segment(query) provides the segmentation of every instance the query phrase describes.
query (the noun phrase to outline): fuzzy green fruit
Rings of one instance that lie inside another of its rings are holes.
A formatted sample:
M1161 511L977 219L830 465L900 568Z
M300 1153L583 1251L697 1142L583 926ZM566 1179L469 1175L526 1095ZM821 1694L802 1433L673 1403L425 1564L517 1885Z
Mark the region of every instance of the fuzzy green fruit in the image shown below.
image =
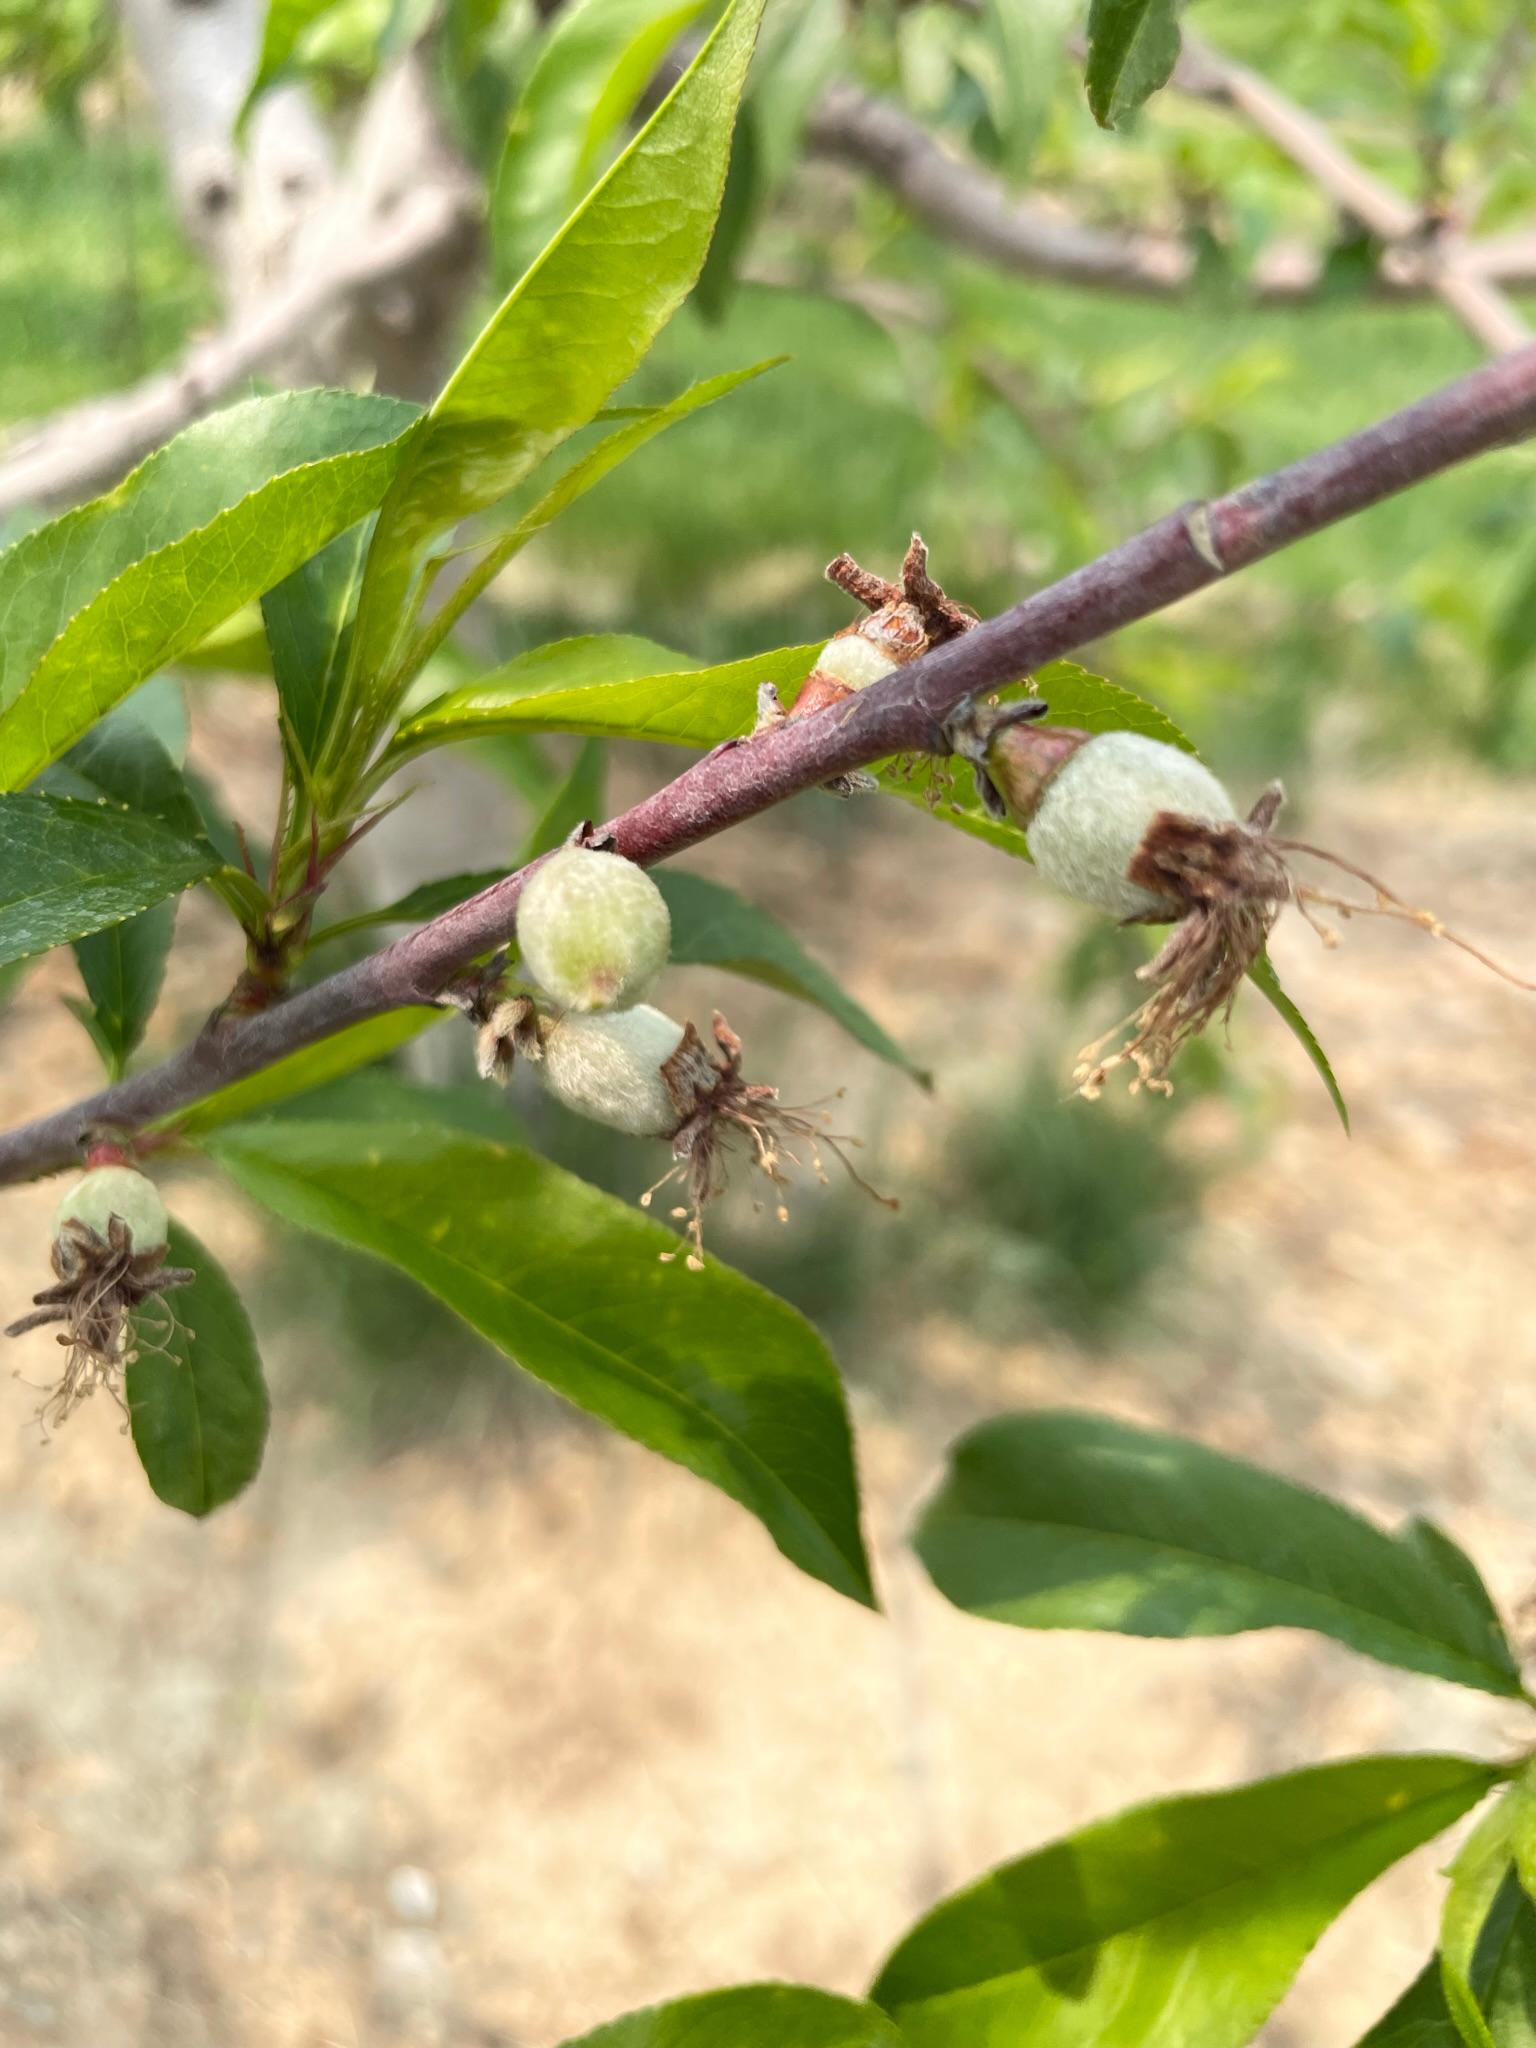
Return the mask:
M1127 873L1155 816L1163 810L1210 824L1230 823L1237 815L1225 788L1193 755L1135 732L1115 731L1090 737L1052 773L1027 824L1030 851L1042 876L1060 891L1123 920L1170 912L1168 900L1127 880Z
M111 1217L120 1217L128 1229L134 1255L165 1248L168 1241L168 1218L164 1203L153 1183L135 1169L121 1164L95 1168L65 1193L55 1212L55 1237L69 1220L81 1223L106 1240Z
M518 907L517 936L524 964L534 979L557 1002L578 1013L627 1008L642 1000L668 962L671 932L669 910L659 890L643 869L617 855L567 846L537 869L524 889Z
M573 1112L633 1136L669 1137L682 1120L660 1069L682 1045L685 1027L653 1007L644 1005L597 1015L569 1014L552 1025L545 1040L542 1059L535 1069L546 1090Z

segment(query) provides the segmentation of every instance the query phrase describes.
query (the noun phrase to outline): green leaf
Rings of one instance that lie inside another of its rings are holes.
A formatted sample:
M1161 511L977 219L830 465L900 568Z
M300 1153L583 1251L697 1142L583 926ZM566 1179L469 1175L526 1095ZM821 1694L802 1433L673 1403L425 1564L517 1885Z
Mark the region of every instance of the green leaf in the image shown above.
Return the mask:
M716 231L695 290L694 303L699 315L716 326L724 319L734 296L739 269L767 199L762 147L752 103L745 104L738 120Z
M425 882L387 905L351 916L326 926L313 935L309 950L358 931L390 923L418 924L460 904L506 877L510 869L502 868L458 874Z
M1088 25L1088 53L1085 78L1089 106L1100 127L1114 128L1125 114L1133 112L1169 80L1180 54L1179 0L1092 0Z
M16 789L67 749L146 676L203 640L209 631L374 507L384 494L411 430L415 409L391 400L340 393L311 392L251 401L192 425L112 492L25 537L0 558L0 785Z
M906 1937L882 1971L870 1996L894 2016L911 2048L1103 2048L1236 2048L1249 2041L1288 1986L1312 1944L1352 1897L1402 1856L1455 1822L1499 1780L1499 1768L1453 1756L1378 1756L1301 1771L1227 1791L1155 1802L1096 1824L1001 1868L939 1906Z
M441 393L386 499L368 561L352 657L362 715L358 747L367 747L393 707L399 679L388 673L388 655L406 618L421 547L461 518L499 500L569 434L590 422L607 397L633 372L692 287L704 260L721 197L735 116L764 0L734 0L677 86L497 309Z
M159 994L175 926L176 902L168 901L75 942L74 951L90 1002L70 1006L89 1032L112 1079L118 1078L141 1041ZM176 764L156 736L134 716L131 704L110 715L39 779L46 793L119 806L149 815L193 843L204 836L200 809Z
M176 907L174 900L161 903L108 929L75 941L74 952L89 1001L81 1017L103 1057L110 1079L118 1080L143 1037L160 994L175 927Z
M1449 1883L1442 1912L1440 1949L1442 1989L1457 2031L1468 2048L1494 2048L1494 2040L1470 1980L1472 1960L1484 1922L1513 1864L1514 1803L1517 1788L1511 1788L1483 1817L1460 1848L1448 1872Z
M342 533L263 596L261 607L281 713L284 739L296 780L302 786L310 781L342 708L354 611L374 522L369 518Z
M510 124L493 195L491 213L499 272L508 276L522 270L546 243L598 173L605 146L629 118L674 40L703 12L709 0L580 0L553 20Z
M1495 2036L1501 2048L1536 2048L1536 2031L1530 2028L1531 2001L1536 1983L1536 1913L1511 1874L1507 1874L1480 1929L1470 1971L1470 1983L1480 2006L1498 2018ZM1360 2040L1356 2048L1463 2048L1463 2039L1446 2001L1439 1955L1432 1957L1392 2007ZM1524 2000L1526 2032L1520 2032L1518 2000Z
M638 739L705 748L752 731L758 683L772 680L789 701L804 681L823 643L782 649L714 667L689 666L686 657L669 656L666 673L640 667L637 643L594 636L541 648L432 703L402 725L393 749L401 759L429 747L491 734L541 730Z
M200 808L186 777L158 737L136 717L134 705L113 712L38 778L38 788L50 795L103 804L144 814L190 841L207 836Z
M1502 1907L1508 1903L1509 1923L1497 1945L1491 1981L1482 1996L1490 2032L1498 2048L1536 2048L1536 1908L1528 1894L1507 1881L1505 1890L1496 1902L1489 1924L1491 1930ZM1485 1946L1479 1943L1479 1961Z
M1305 1018L1281 985L1267 951L1258 957L1248 971L1248 977L1271 1004L1293 1033L1323 1082L1346 1134L1351 1130L1348 1107L1327 1056Z
M672 914L672 964L719 966L820 1008L864 1047L899 1068L924 1087L931 1087L931 1076L915 1065L870 1015L843 991L834 978L806 953L786 927L724 885L691 873L660 871L654 876Z
M117 923L208 876L219 863L212 848L140 814L38 793L0 795L0 963L17 960Z
M405 675L414 676L440 647L459 618L526 545L611 472L659 434L786 360L777 357L697 383L667 405L637 409L620 429L597 442L575 461L549 491L508 530L489 544L478 539L450 552L456 555L483 548L481 559L447 597L414 642L402 665ZM429 576L450 556L442 556L427 566Z
M528 1153L424 1125L273 1123L227 1132L210 1149L248 1193L303 1227L375 1254L411 1275L515 1361L575 1404L711 1482L759 1517L787 1558L854 1600L874 1604L858 1519L858 1496L846 1410L834 1365L816 1333L795 1311L713 1259L698 1273L658 1260L678 1239L638 1211Z
M407 1007L366 1019L201 1099L188 1110L173 1113L152 1127L192 1137L236 1121L252 1118L293 1096L335 1081L390 1055L445 1015L435 1008Z
M606 787L606 749L601 741L587 740L580 747L570 769L535 822L522 847L517 864L522 866L560 845L579 824L602 818Z
M246 1312L228 1277L210 1253L183 1226L171 1224L167 1263L194 1270L197 1279L165 1297L175 1325L163 1338L156 1333L157 1307L152 1302L139 1317L138 1358L127 1368L125 1388L134 1445L155 1494L167 1504L195 1516L205 1515L242 1492L259 1469L269 1421L269 1405L259 1356Z
M708 1993L639 2011L565 2044L565 2048L901 2048L901 2037L888 2018L873 2007L819 1991L779 1984L761 1984Z
M921 1517L915 1545L940 1591L968 1612L1025 1627L1095 1629L1152 1637L1222 1636L1270 1627L1311 1628L1383 1662L1512 1698L1523 1697L1516 1663L1486 1592L1459 1551L1455 1573L1445 1567L1440 1532L1427 1544L1421 1523L1392 1536L1324 1495L1189 1441L1093 1414L1062 1411L1012 1415L983 1424L959 1440L944 1485Z

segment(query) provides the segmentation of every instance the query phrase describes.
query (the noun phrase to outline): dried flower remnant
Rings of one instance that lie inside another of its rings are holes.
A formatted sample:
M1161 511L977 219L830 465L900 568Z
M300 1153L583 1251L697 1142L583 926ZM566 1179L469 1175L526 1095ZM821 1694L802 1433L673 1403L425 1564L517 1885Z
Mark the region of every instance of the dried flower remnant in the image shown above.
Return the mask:
M782 1106L775 1087L741 1079L742 1042L718 1012L713 1017L714 1050L706 1047L692 1023L685 1025L646 1005L624 1011L546 1020L540 1078L547 1090L571 1110L631 1135L663 1137L673 1145L674 1165L640 1200L648 1208L662 1188L680 1181L690 1199L671 1213L686 1225L688 1267L695 1271L703 1265L703 1212L726 1187L730 1154L745 1149L750 1165L771 1183L777 1215L788 1218L782 1197L796 1167L807 1166L825 1183L824 1151L835 1155L857 1185L887 1208L898 1204L867 1186L843 1149L860 1141L834 1134L824 1108Z
M166 1310L159 1342L175 1325L164 1295L195 1280L192 1270L167 1265L167 1214L158 1192L142 1173L121 1163L97 1167L67 1192L57 1210L51 1260L56 1283L34 1295L34 1311L8 1326L10 1338L56 1322L63 1325L56 1338L67 1354L63 1374L45 1393L36 1415L45 1432L62 1424L80 1403L104 1388L127 1417L122 1375L138 1355L137 1344L158 1334L138 1316L152 1300Z
M848 697L979 623L976 614L949 597L929 573L927 548L920 535L913 533L897 582L865 570L845 552L834 559L824 574L865 608L868 615L839 630L822 650L792 709L786 712L772 683L762 685L758 697L757 731L811 715ZM877 787L872 776L857 771L831 779L824 787L844 797Z
M975 764L978 789L992 814L1023 826L1040 873L1062 892L1126 922L1174 926L1163 948L1137 973L1154 991L1127 1019L1082 1051L1073 1072L1079 1093L1096 1100L1111 1072L1132 1068L1132 1087L1171 1093L1168 1071L1180 1048L1218 1017L1226 1021L1243 979L1261 955L1282 908L1293 903L1329 947L1338 936L1318 919L1317 910L1405 919L1463 949L1517 988L1536 989L1451 931L1430 911L1412 908L1370 873L1326 850L1272 832L1284 795L1277 781L1241 819L1224 787L1193 755L1142 734L1034 726L1030 704L962 707L948 729L955 751ZM1319 860L1363 882L1374 894L1368 904L1343 898L1299 878L1288 855Z

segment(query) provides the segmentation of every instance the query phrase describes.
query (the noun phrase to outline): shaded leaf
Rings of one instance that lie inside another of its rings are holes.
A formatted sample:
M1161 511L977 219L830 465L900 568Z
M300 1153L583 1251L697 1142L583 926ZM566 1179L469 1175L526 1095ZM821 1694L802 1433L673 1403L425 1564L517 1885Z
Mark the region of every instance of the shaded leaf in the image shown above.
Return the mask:
M1498 1944L1491 1979L1482 1997L1490 2033L1498 2048L1536 2048L1536 1908L1529 1895L1508 1882L1489 1919L1492 1926L1500 1908L1509 1900L1509 1924Z
M1536 1980L1536 1914L1513 1877L1507 1875L1480 1930L1469 1977L1480 2005L1505 2005L1501 2020L1508 2016L1508 2004ZM1463 2039L1445 1997L1440 1957L1432 1956L1409 1987L1358 2043L1356 2048L1463 2048ZM1496 2034L1502 2048L1532 2048L1536 2035L1522 2036L1516 2028Z
M75 942L74 950L89 1002L69 1005L91 1035L111 1078L118 1078L141 1041L161 989L176 918L176 902L167 901ZM132 705L119 707L38 780L47 793L109 803L147 814L194 844L204 834L201 810L175 762L155 735L133 715Z
M162 1314L153 1302L140 1314L138 1356L126 1371L125 1387L134 1445L154 1492L167 1504L195 1516L205 1515L243 1491L259 1469L268 1426L269 1406L259 1355L244 1305L217 1261L188 1231L174 1222L170 1229L168 1263L193 1269L195 1282L166 1296L176 1323L158 1342L154 1327Z
M1312 1944L1354 1895L1400 1858L1453 1823L1498 1782L1498 1767L1453 1756L1378 1756L1296 1772L1227 1791L1159 1801L1099 1823L1002 1867L937 1907L903 1940L880 1974L870 1996L894 2016L911 2048L996 2048L1023 2041L1062 2048L1237 2048L1248 2041L1284 1992Z
M1180 53L1179 0L1092 0L1088 25L1088 53L1085 78L1089 106L1100 127L1114 128L1125 114L1133 112L1170 79Z
M1513 1867L1514 1787L1488 1810L1460 1848L1447 1873L1449 1881L1441 1919L1440 1957L1442 1990L1455 2026L1467 2048L1494 2048L1493 2037L1470 1979L1472 1960L1483 1927L1493 1903Z
M820 1991L779 1984L762 1984L707 1993L636 2012L564 2044L566 2048L901 2048L901 2037L888 2018L874 2007Z
M927 1088L932 1077L916 1066L873 1018L844 992L833 976L815 961L783 925L729 888L698 875L662 870L654 875L672 917L672 964L720 966L820 1008L864 1047L899 1068Z
M210 1149L249 1194L298 1225L379 1256L408 1273L521 1366L580 1407L708 1480L760 1518L783 1553L804 1570L857 1601L874 1602L861 1537L851 1441L840 1383L824 1344L798 1313L715 1260L696 1273L658 1260L678 1239L638 1211L526 1152L424 1125L272 1123L226 1132Z
M1449 1573L1414 1524L1392 1536L1324 1495L1190 1441L1096 1415L1062 1411L1014 1415L981 1424L955 1446L945 1484L921 1517L915 1546L940 1591L968 1612L1026 1627L1097 1629L1153 1637L1217 1636L1280 1626L1313 1629L1383 1662L1512 1698L1523 1697L1518 1668L1482 1583Z
M632 113L676 37L704 11L709 0L580 0L554 18L510 122L492 199L491 216L499 272L510 277L523 269L556 230L598 172L605 147Z
M499 500L567 436L591 420L605 400L635 369L692 287L704 259L720 201L735 116L764 0L734 0L678 85L502 302L440 394L385 503L367 566L352 660L363 713L358 747L367 747L394 705L398 682L387 661L408 604L422 547L456 521Z
M576 827L589 820L596 822L602 818L606 786L606 751L601 741L588 740L580 747L570 769L535 822L522 847L516 866L524 865L561 844Z
M207 841L189 838L139 813L37 793L0 796L0 963L19 959L120 922L209 875L219 863Z
M291 1054L250 1076L204 1097L190 1108L162 1119L153 1129L170 1129L191 1136L258 1115L291 1097L329 1083L388 1056L445 1015L435 1008L407 1007L366 1020Z
M74 942L74 951L89 1002L76 1011L96 1044L111 1078L118 1079L142 1040L160 994L176 921L176 902L172 900L157 904L137 916Z
M17 788L65 751L144 678L203 640L211 630L376 505L389 485L416 410L396 401L342 393L310 392L253 400L190 426L110 494L37 530L0 557L0 787Z
M264 595L261 604L272 673L277 688L285 746L301 786L312 777L344 701L344 683L355 607L373 522L370 518L343 532Z
M421 923L465 901L504 878L510 870L505 868L463 873L425 882L389 904L342 919L321 929L311 939L310 950L355 932L390 923Z

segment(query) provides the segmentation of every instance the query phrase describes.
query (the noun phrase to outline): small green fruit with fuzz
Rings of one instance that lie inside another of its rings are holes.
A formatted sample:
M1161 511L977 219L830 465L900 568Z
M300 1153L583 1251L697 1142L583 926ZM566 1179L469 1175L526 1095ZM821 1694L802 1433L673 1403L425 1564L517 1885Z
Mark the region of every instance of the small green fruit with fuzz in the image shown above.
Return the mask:
M117 1216L127 1228L132 1252L136 1255L164 1249L168 1241L168 1218L164 1203L154 1184L136 1169L123 1165L106 1165L93 1170L67 1191L55 1211L54 1236L60 1235L66 1223L80 1223L106 1241L112 1217Z
M1043 878L1064 893L1121 919L1181 915L1185 906L1129 880L1128 873L1158 812L1168 812L1209 825L1231 824L1237 814L1227 791L1194 755L1130 730L1090 736L1051 774L1026 825L1030 851Z
M55 1282L33 1294L34 1311L9 1325L5 1335L15 1338L46 1325L61 1324L58 1340L67 1350L63 1374L47 1391L36 1415L45 1432L62 1424L82 1401L104 1389L127 1417L123 1375L138 1355L138 1342L158 1344L174 1318L163 1297L195 1280L192 1270L167 1266L168 1220L163 1200L147 1177L125 1164L97 1166L69 1190L57 1208L50 1258Z
M627 1009L644 998L668 962L671 932L668 908L659 890L643 869L615 854L574 846L561 849L533 873L519 900L517 933L523 961L532 977L558 1004L577 1012Z
M546 1090L573 1112L633 1136L671 1137L682 1117L661 1069L681 1048L686 1028L654 1007L642 1005L620 1011L593 1015L570 1014L548 1025L542 1060L535 1069Z

